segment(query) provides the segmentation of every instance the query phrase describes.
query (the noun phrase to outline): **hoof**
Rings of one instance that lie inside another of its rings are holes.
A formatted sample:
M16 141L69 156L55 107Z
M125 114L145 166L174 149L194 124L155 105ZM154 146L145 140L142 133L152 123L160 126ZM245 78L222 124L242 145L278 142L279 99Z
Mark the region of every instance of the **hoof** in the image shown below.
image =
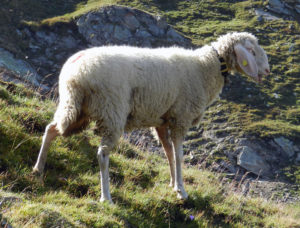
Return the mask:
M33 176L40 184L44 184L43 177L43 173L42 173L36 169L34 167L32 173Z
M177 194L177 198L183 200L184 200L188 198L188 195L185 191L184 193L178 192Z
M173 187L172 188L174 187L174 182L172 181L170 181L169 187Z
M111 198L107 199L103 197L101 197L100 200L101 203L106 203L106 202L111 205L113 205L114 204Z
M178 188L174 187L174 191L177 192L177 198L179 199L183 199L183 200L188 198L188 195L184 189L185 188Z

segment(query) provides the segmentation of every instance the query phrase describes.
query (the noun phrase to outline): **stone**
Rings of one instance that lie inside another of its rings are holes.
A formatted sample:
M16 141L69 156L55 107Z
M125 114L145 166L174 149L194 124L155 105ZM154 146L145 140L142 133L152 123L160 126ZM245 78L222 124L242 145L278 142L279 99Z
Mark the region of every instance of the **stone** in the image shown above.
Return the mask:
M295 9L298 14L300 14L300 4L299 4L295 6Z
M178 42L179 42L183 41L183 37L179 34L172 28L170 28L167 32L168 39L173 39Z
M114 31L113 37L118 40L123 42L127 42L130 37L131 37L131 33L127 28L119 26L120 25L116 25Z
M269 10L270 10L276 13L280 14L291 15L291 11L287 9L286 8L284 3L283 3L279 0L269 0L269 8L268 6Z
M251 148L247 146L243 146L238 148L239 154L237 158L237 164L242 167L251 172L257 175L264 176L269 176L270 174L270 168L269 166L260 155L259 155Z
M65 36L61 38L61 43L60 41L61 47L66 47L68 49L72 49L76 47L78 43L77 42L75 38L70 35L69 36Z
M275 138L274 141L279 145L286 155L290 158L294 156L295 152L293 142L292 142L289 140L283 137L277 137L279 138Z
M140 24L140 23L132 13L127 13L129 14L125 15L124 20L125 25L132 31L134 31L139 28Z
M77 21L78 31L86 40L89 43L93 46L99 46L109 44L129 45L147 47L172 46L176 45L178 46L191 47L192 45L190 40L181 35L172 28L159 16L156 17L143 11L126 7L116 6L106 6L97 11L91 12L81 16Z
M167 23L162 17L158 16L157 19L157 26L162 29L165 30L167 30L169 25Z
M164 35L164 30L157 26L158 25L150 24L148 28L150 33L154 35L155 36L159 36L157 37L162 36Z
M138 30L135 34L136 37L143 39L148 38L153 36L148 32L145 30L139 29L141 30Z
M40 83L42 79L41 77L31 65L27 62L26 61L15 58L11 53L1 48L0 49L0 66L12 71L22 79L22 81L27 82L35 87L41 87ZM48 89L46 87L42 86L44 89Z
M271 21L276 20L280 19L280 18L273 15L268 12L265 11L261 9L255 9L255 14L259 17L256 19L260 22L264 21L262 20Z

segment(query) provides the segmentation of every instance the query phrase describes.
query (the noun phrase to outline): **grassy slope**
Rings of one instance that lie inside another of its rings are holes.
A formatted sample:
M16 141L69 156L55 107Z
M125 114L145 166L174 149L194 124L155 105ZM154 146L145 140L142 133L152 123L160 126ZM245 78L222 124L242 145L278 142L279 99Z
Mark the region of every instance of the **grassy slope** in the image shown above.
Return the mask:
M36 159L40 144L41 134L46 124L51 118L56 105L51 101L38 98L32 91L19 87L2 85L0 91L0 164L1 196L15 196L22 199L20 202L1 205L1 212L15 227L50 227L60 223L66 226L90 227L110 224L152 226L184 225L197 226L277 226L286 227L298 224L300 210L299 206L292 207L272 204L258 199L247 199L233 194L220 183L220 178L207 172L203 172L190 168L184 173L188 191L192 197L185 203L178 201L167 185L168 173L166 163L163 159L139 151L125 142L113 153L111 162L112 194L116 204L113 208L97 202L100 193L99 188L98 167L95 155L99 140L91 130L69 139L58 139L52 147L48 160L44 187L40 185L30 176L31 169ZM33 25L51 25L57 22L69 21L74 17L105 4L115 3L128 5L165 16L168 22L184 34L190 36L195 44L201 45L209 42L219 35L231 30L255 32L268 53L272 67L272 75L265 79L263 86L258 86L242 77L252 98L237 86L220 102L221 106L211 107L203 126L208 129L212 120L220 110L226 110L223 117L233 125L241 127L239 134L253 134L265 137L283 135L295 140L300 140L299 73L300 43L296 36L299 31L299 25L294 22L281 20L272 22L258 23L249 10L253 5L262 6L261 1L187 1L165 1L151 0L135 1L119 0L103 1L91 0L87 1L71 0L61 5L61 1L53 1L43 4L36 0L16 1L5 0L0 14L1 32L0 44L20 56L26 56L21 50L26 50L26 44L15 34L17 26L22 26L22 19ZM296 166L290 169L295 173L300 172ZM195 220L190 222L189 215L195 216ZM274 93L281 95L276 99ZM32 12L32 5L37 9ZM296 29L289 29L292 25Z
M1 184L0 193L0 198L7 197L13 198L0 205L0 212L6 220L15 227L106 227L113 226L120 227L124 226L153 227L203 227L220 226L251 227L258 226L273 227L289 227L299 225L300 207L295 205L290 206L271 203L257 198L245 198L241 195L232 192L230 185L225 185L226 180L218 175L192 167L185 167L184 176L187 190L191 197L185 202L176 199L175 195L168 186L168 168L166 160L158 156L144 152L122 140L118 148L111 154L110 167L112 197L115 202L114 206L98 203L100 192L98 168L96 154L99 138L90 130L69 138L58 138L52 146L47 161L44 185L40 184L31 174L31 169L38 154L42 131L53 114L55 103L48 99L42 99L33 92L20 86L1 83L0 88L0 155L1 169L0 180Z

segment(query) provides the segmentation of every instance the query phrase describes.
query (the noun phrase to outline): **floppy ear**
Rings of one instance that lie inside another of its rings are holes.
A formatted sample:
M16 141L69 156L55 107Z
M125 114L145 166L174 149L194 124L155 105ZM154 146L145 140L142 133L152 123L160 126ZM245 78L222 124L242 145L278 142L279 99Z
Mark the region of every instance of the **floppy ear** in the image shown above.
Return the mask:
M245 48L242 44L237 44L234 46L234 50L237 57L237 60L238 64L243 71L248 75L257 78L258 76L258 68L253 55L251 54L249 50Z

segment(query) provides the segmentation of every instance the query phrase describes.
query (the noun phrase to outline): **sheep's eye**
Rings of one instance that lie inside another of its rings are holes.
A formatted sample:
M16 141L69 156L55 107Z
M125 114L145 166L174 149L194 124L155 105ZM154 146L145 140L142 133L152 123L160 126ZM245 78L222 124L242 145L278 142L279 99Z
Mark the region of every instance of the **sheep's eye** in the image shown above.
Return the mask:
M256 56L256 54L252 49L251 52L253 55L254 56Z

